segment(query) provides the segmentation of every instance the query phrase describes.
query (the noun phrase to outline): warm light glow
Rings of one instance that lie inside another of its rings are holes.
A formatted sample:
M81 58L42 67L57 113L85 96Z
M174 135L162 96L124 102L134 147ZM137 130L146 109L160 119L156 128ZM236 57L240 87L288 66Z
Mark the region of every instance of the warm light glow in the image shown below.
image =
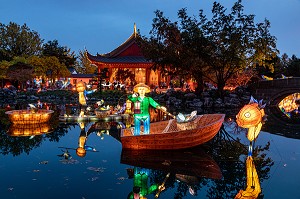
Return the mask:
M238 125L244 128L254 127L254 126L258 125L261 121L263 116L262 113L258 107L258 104L254 103L253 104L249 104L244 106L240 111L237 116L237 120Z
M248 130L247 137L249 141L252 141L257 138L258 134L259 134L262 127L263 116L264 117L265 116L264 109L261 109L258 103L251 103L249 104L244 106L239 112L236 118L237 118L236 121L239 126L244 128L248 128Z
M279 109L286 113L293 112L293 111L297 112L299 108L299 103L295 103L298 101L300 101L300 93L295 93L293 94L288 96L283 99L278 105Z
M55 111L51 110L48 110L40 109L35 113L31 112L31 110L18 110L8 111L4 113L8 114L10 121L15 124L36 124L48 122L51 117L51 114Z
M238 194L235 197L235 199L248 199L252 198L253 199L258 198L258 197L261 192L261 188L259 179L252 156L248 156L247 160L246 161L246 166L247 182L247 186L245 190L240 190Z
M15 124L11 125L8 131L8 134L11 136L33 136L45 134L49 132L50 130L50 124L46 123L41 123L43 124Z
M132 102L130 100L126 100L126 109L125 113L130 113L131 111L132 106Z

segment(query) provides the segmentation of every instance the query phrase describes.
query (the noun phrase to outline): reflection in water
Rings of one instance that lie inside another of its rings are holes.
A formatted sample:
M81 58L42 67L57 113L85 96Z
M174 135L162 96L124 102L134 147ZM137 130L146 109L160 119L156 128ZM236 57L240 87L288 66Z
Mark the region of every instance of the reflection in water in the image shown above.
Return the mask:
M35 136L45 134L50 132L51 128L49 123L43 123L39 124L22 124L24 125L17 124L13 124L9 127L8 134L8 135L13 136Z
M216 138L213 142L201 147L192 149L176 151L165 151L152 153L141 151L134 152L123 150L121 160L122 166L117 165L123 172L129 164L133 174L137 172L139 179L147 178L147 194L151 193L150 199L158 193L160 184L162 192L158 196L161 198L187 198L187 194L195 195L195 198L234 198L240 190L244 188L247 181L245 173L245 162L240 160L247 155L247 147L238 140L227 139L223 134L218 134ZM62 123L57 126L52 133L36 136L32 139L27 139L30 137L14 137L7 135L6 131L2 130L0 132L1 137L0 142L0 154L5 155L10 154L15 155L19 155L23 152L29 153L32 149L34 155L35 151L47 149L47 154L57 158L57 154L61 159L59 161L66 164L74 164L73 167L76 172L68 173L63 164L58 168L75 178L83 178L87 176L77 176L81 172L80 168L87 164L84 159L76 157L73 153L76 149L80 136L86 137L84 145L91 145L98 149L103 146L108 150L111 145L111 139L105 139L99 144L92 145L92 143L99 143L99 137L93 136L93 133L97 134L109 130L109 134L118 140L119 123L86 123L82 129L78 129L78 123L70 124L66 124ZM264 146L256 146L253 150L253 158L255 162L255 166L261 182L269 178L270 169L274 162L266 155L269 148L269 143ZM95 178L101 173L102 167L95 167L94 163L99 162L99 159L104 158L104 153L94 153L91 156L88 151L85 158L92 161L87 169L95 171L97 175ZM126 178L121 183L128 183L131 188L126 187L118 191L125 193L123 199L128 195L138 191L139 186L134 188L133 175L131 179ZM104 196L107 192L108 187L103 188L94 182L94 184L83 184L84 188L88 188L97 190L101 187L99 193L101 198L110 198ZM50 146L42 142L56 145L52 142L59 142L58 146L74 146L73 150L65 147L54 152L43 147ZM114 182L115 176L112 174L102 179L108 184ZM47 164L48 170L54 170L53 164ZM107 167L115 168L115 162ZM111 158L114 159L120 159L118 155ZM59 140L65 136L67 141ZM5 165L10 165L10 163L1 163ZM53 187L53 183L46 181ZM62 176L54 176L58 179ZM28 183L28 187L34 185ZM71 131L76 129L75 134ZM86 163L80 165L81 161ZM31 167L35 169L36 164ZM72 159L71 152L74 157ZM113 156L111 152L109 156ZM109 161L104 163L109 164ZM70 182L75 182L70 179ZM53 176L57 174L52 173Z
M299 114L300 96L300 93L294 93L284 98L278 105L279 108L288 118L295 117Z
M122 149L121 159L121 163L133 166L134 175L131 176L134 180L133 187L140 186L139 194L144 197L146 192L148 195L151 189L151 192L156 191L156 197L159 197L160 193L168 187L171 187L177 181L186 184L185 188L193 195L194 195L195 190L191 187L203 181L203 178L220 179L222 178L222 173L217 163L200 147L184 150L136 150ZM154 176L161 176L150 187L145 187L148 183L148 178L149 174L153 180L157 177ZM136 188L133 188L131 193L133 199ZM143 183L138 186L138 182L140 183L141 179L143 179ZM153 190L155 184L157 185L155 190ZM170 181L167 179L171 178Z
M64 153L57 156L62 157L63 157L66 159L70 159L71 156L68 150L76 150L76 152L77 156L81 157L85 157L87 152L87 151L94 152L98 152L95 147L91 146L90 147L87 143L88 138L91 133L95 133L103 139L104 138L103 135L105 134L109 134L109 132L110 131L106 130L110 128L110 125L108 123L104 122L93 123L86 131L86 125L90 124L88 123L82 122L78 123L78 124L80 128L80 132L78 140L78 144L77 148L62 147L58 147L61 148L65 149L61 151Z
M246 189L244 190L240 190L236 196L235 199L256 199L259 195L261 192L260 182L259 179L255 166L252 155L252 147L251 145L253 144L250 144L249 148L251 151L251 153L249 150L249 154L246 160Z
M87 145L86 142L88 138L88 137L91 132L86 132L85 127L85 123L79 123L80 128L81 130L80 135L78 141L78 147L76 149L76 154L80 157L84 157L86 155L86 151L91 151L96 152L97 150L93 147Z
M159 189L161 193L162 189L163 190L161 185L160 187L157 183L156 183L148 186L148 180L150 172L149 169L142 168L138 167L134 167L133 169L127 169L127 172L129 176L129 178L133 179L133 190L128 194L127 198L130 199L135 199L146 198L146 196L152 193L153 193Z

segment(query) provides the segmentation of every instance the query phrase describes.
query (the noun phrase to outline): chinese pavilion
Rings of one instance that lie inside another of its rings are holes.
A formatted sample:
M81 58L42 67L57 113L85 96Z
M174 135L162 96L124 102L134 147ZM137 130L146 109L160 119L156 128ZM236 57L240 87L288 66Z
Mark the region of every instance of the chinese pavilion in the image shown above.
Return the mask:
M140 48L137 43L137 38L138 36L136 28L136 24L134 24L134 30L131 36L122 44L111 52L104 54L98 54L94 56L87 52L87 56L91 63L98 67L98 74L105 68L107 68L109 72L108 80L112 83L115 79L115 74L119 68L128 69L135 75L135 79L137 83L145 83L149 85L159 85L160 82L167 81L161 75L159 71L154 71L150 69L153 63L146 60L142 53Z

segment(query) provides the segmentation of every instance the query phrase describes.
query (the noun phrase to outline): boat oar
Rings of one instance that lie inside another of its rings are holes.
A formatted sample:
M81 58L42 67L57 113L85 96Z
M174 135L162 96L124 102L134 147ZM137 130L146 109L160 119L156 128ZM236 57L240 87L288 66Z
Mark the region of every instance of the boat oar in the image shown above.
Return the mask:
M166 114L174 119L176 119L176 116L170 113L163 109L159 109Z
M165 178L162 184L160 186L159 184L158 191L155 196L155 198L158 198L160 194L164 189L165 191L165 184L170 175L170 173L168 173Z

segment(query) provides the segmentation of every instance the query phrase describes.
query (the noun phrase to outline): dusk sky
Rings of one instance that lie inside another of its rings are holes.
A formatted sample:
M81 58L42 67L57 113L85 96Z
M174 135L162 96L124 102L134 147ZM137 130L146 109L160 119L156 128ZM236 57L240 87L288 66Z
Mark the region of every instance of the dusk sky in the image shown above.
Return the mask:
M203 9L206 15L210 20L212 6L214 1L210 0L105 0L0 0L0 23L7 24L10 22L14 22L20 25L26 23L29 28L39 33L44 42L57 39L61 46L66 46L77 54L79 50L87 49L92 54L101 53L107 53L113 50L124 42L133 32L133 24L136 23L137 27L140 31L141 35L148 35L152 27L152 20L155 16L154 11L158 9L164 12L164 15L173 21L178 20L177 15L177 11L182 8L186 8L190 16L198 14L199 9ZM294 54L298 57L300 56L300 0L243 0L244 10L244 14L254 14L256 22L262 22L266 17L271 23L270 33L277 38L277 47L281 54L286 53L290 56ZM235 0L219 0L221 4L230 10Z

